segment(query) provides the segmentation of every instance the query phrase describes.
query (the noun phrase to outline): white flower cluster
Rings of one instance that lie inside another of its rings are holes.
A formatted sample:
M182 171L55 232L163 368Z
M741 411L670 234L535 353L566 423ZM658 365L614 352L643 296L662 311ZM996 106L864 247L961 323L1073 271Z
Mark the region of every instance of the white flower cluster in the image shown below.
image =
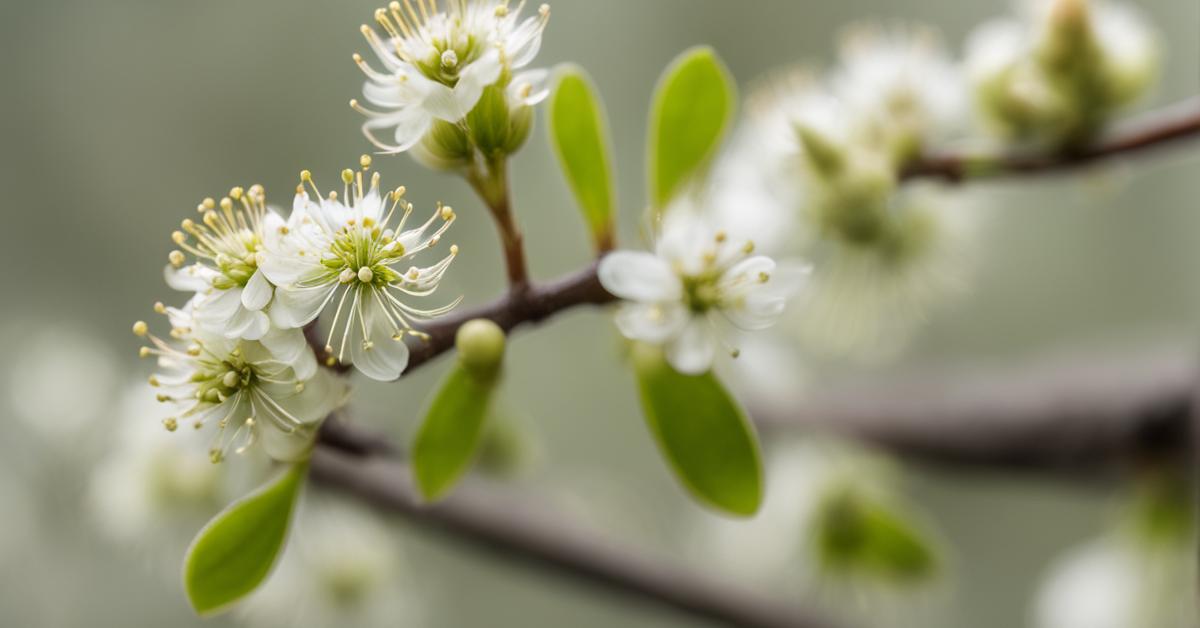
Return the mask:
M986 122L1006 136L1055 145L1070 145L1089 140L1114 111L1131 103L1144 93L1157 75L1160 61L1157 36L1136 6L1101 0L1026 0L1018 17L999 18L980 25L967 41L966 67L976 91L977 104Z
M412 323L440 315L458 303L431 309L415 308L408 300L433 294L456 255L457 247L428 267L409 266L414 257L437 245L455 218L452 208L441 205L420 225L409 226L413 205L406 200L403 186L383 193L378 173L369 173L370 157L362 157L362 171L344 170L342 191L322 196L308 171L303 172L291 213L286 219L267 205L262 187L236 188L218 202L208 198L199 205L200 221L186 220L172 238L179 248L171 252L165 277L170 286L193 295L183 308L154 306L171 324L169 340L153 336L144 322L134 324L134 334L149 338L151 345L141 349L142 357L157 357L161 372L149 379L160 391L157 398L177 410L163 422L170 432L185 423L199 429L210 423L217 425L209 456L218 463L232 448L241 453L256 442L275 460L293 461L306 457L321 421L345 401L347 386L329 370L318 368L318 359L304 332L324 309L333 310L323 356L329 367L345 361L375 380L397 379L408 363L407 336L421 336Z
M368 77L363 89L364 98L377 109L367 109L354 100L350 105L368 118L362 130L379 149L394 153L409 151L429 135L439 121L452 134L475 108L488 88L501 89L508 109L515 113L513 123L523 126L512 141L519 144L528 133L528 108L546 98L547 70L529 70L513 75L533 61L541 45L542 33L549 19L549 7L542 4L535 16L519 19L524 2L510 10L507 0L443 0L447 7L440 9L436 0L404 0L375 11L375 19L384 35L364 24L361 30L383 69L375 69L356 53L355 61ZM437 146L428 146L424 152L441 156ZM387 131L392 139L380 138L379 131Z
M770 80L748 99L748 116L728 156L717 167L715 190L726 223L741 225L739 235L757 240L767 254L799 253L819 268L795 326L810 348L870 358L883 357L899 349L930 302L960 286L965 267L960 254L969 244L970 225L963 223L964 211L951 215L943 194L929 188L901 186L901 171L910 160L965 130L967 93L957 67L932 31L900 24L886 28L861 26L848 32L839 63L825 78L796 70Z

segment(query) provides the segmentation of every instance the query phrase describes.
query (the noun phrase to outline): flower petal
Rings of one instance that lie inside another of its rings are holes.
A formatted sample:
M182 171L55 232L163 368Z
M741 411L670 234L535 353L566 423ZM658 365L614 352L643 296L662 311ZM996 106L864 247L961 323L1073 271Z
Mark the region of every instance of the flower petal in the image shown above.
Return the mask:
M672 270L668 263L652 254L644 252L618 251L608 255L601 260L598 269L598 277L604 288L614 295L627 300L650 302L665 302L682 300L683 289L680 279Z
M254 311L262 310L270 301L273 295L274 287L268 280L261 269L257 269L251 277L242 291L241 298L242 305L247 309Z
M615 322L622 335L632 340L639 340L655 344L662 344L679 334L688 320L688 313L681 303L660 304L626 303L619 308L615 318Z
M710 321L701 316L692 316L678 337L667 345L665 351L668 362L681 374L696 375L706 372L711 368L716 346L715 330Z

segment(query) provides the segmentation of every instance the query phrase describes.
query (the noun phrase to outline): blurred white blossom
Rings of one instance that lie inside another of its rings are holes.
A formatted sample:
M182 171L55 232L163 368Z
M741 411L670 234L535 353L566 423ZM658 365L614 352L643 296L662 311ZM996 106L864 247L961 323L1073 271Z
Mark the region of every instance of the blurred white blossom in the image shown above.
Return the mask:
M1102 0L1028 0L1019 7L1018 16L998 18L981 24L971 34L966 43L966 69L975 91L975 99L983 121L1005 137L1041 144L1068 145L1088 141L1118 111L1142 97L1158 76L1161 58L1157 34L1139 8L1128 3Z
M91 474L87 505L90 513L104 535L118 543L141 546L154 554L165 553L172 557L167 563L175 570L189 540L211 516L253 486L266 470L265 458L255 458L252 465L212 465L206 441L168 432L160 424L170 416L171 410L151 397L143 380L127 387L122 399L105 417L111 428L105 454Z
M1195 625L1193 562L1195 557L1188 543L1168 550L1143 546L1131 539L1114 535L1097 540L1072 550L1056 562L1044 579L1033 608L1036 628L1188 628Z
M423 625L423 609L413 587L416 581L407 572L396 536L372 513L363 507L337 499L311 495L297 508L290 541L279 563L265 584L238 609L237 616L241 622L254 628L326 628L334 626L353 626L360 628L418 627Z
M749 98L747 117L730 151L719 164L713 186L717 218L739 237L753 238L767 255L798 255L814 263L814 283L793 315L781 327L797 333L809 349L870 360L889 357L905 346L917 326L935 306L966 288L972 267L978 207L963 208L961 197L931 185L900 184L899 169L903 164L886 138L863 131L856 110L808 74L792 73L772 79Z
M52 325L25 327L22 336L11 338L13 355L21 356L20 361L10 361L5 372L5 388L13 416L58 447L84 449L91 443L84 435L93 432L99 419L114 400L114 374L119 371L109 349L92 335L83 332L78 325Z

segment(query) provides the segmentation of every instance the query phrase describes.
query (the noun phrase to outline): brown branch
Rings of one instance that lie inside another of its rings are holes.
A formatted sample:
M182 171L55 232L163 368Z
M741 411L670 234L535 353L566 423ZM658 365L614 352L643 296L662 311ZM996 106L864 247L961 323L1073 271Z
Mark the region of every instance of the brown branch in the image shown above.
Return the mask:
M788 605L705 578L693 572L671 566L648 551L632 551L581 532L511 495L500 494L465 482L452 497L436 505L423 505L416 494L407 468L391 460L355 458L324 448L314 454L313 479L356 495L381 508L406 516L410 521L460 539L505 558L519 560L557 574L567 576L713 621L749 628L830 628L833 624Z
M755 417L767 430L805 429L851 437L908 458L962 468L1066 474L1094 478L1146 463L1189 458L1194 453L1190 435L1195 387L1200 378L1193 352L1178 348L1163 351L1060 360L1035 367L920 376L880 383L858 382L851 386L814 390L801 408L756 407Z
M514 290L490 304L474 309L466 310L432 321L421 329L429 336L428 340L416 344L412 347L409 364L405 373L411 372L454 346L455 333L464 322L480 318L492 320L507 333L521 325L537 323L563 310L584 304L604 304L615 300L598 282L595 261L585 269L545 284L528 284L522 289Z
M1009 154L935 154L917 160L902 171L902 179L934 178L953 183L977 179L1019 175L1049 174L1078 168L1121 156L1129 156L1164 147L1184 139L1200 136L1200 97L1194 97L1183 102L1141 115L1120 125L1104 138L1088 148L1054 154L1019 153Z

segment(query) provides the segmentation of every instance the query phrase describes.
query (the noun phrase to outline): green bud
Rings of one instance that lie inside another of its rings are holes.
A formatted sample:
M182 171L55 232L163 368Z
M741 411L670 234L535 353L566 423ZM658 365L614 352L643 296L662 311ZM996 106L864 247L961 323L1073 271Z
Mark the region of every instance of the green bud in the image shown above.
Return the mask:
M504 148L507 154L514 154L522 147L527 140L531 132L534 119L534 108L530 106L521 106L512 111L510 118L510 125L508 131L507 143Z
M504 331L494 322L484 319L476 319L466 323L460 327L456 335L456 346L460 362L465 369L477 378L488 380L495 378L499 371L504 355L506 339Z
M506 147L508 143L510 120L509 108L504 84L497 83L486 88L474 109L468 114L466 121L474 144L485 157L492 157L507 154Z
M458 125L437 119L429 131L413 151L414 156L420 163L434 170L449 170L469 166L473 157L473 148L467 135Z

